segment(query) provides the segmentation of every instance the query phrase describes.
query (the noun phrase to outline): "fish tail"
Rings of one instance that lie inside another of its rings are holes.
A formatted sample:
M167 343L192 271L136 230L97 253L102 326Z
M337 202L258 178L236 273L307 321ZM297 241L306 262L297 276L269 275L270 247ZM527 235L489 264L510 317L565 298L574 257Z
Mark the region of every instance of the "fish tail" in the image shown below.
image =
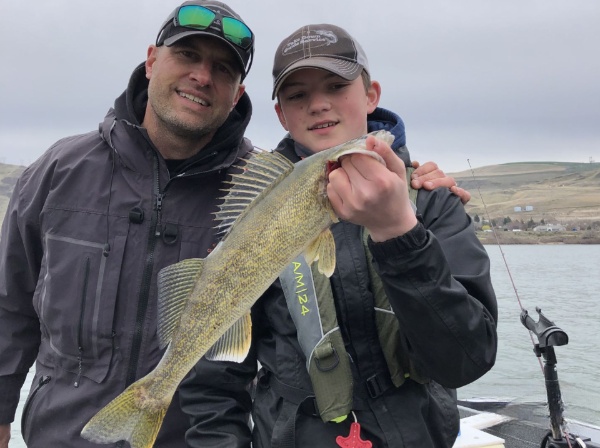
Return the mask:
M131 448L152 448L169 405L169 401L163 403L149 397L147 384L149 380L143 379L134 383L102 409L86 424L81 433L82 437L92 442L102 444L113 443L122 440L129 441Z

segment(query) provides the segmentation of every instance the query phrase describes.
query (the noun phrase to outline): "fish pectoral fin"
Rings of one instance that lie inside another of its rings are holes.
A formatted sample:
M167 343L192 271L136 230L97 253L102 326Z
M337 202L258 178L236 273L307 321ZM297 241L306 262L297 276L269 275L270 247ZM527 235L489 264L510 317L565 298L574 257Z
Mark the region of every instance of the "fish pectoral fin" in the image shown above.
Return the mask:
M336 251L334 238L330 229L328 228L321 233L317 238L310 243L304 253L306 261L309 265L318 260L318 271L330 278L335 269L336 261Z
M193 258L184 260L162 269L158 275L158 332L159 344L161 349L167 346L170 342L174 331L177 327L181 316L188 302L189 296L194 287L197 279L203 269L204 260L199 258Z
M250 349L252 325L250 311L231 326L207 352L205 356L209 361L222 361L243 362L247 356Z

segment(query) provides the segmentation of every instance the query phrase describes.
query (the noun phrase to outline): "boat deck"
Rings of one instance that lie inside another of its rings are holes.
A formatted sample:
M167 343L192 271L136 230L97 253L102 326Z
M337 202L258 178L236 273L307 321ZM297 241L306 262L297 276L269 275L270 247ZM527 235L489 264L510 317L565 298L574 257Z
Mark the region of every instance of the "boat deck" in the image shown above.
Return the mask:
M504 401L460 401L460 408L461 419L484 413L491 413L500 415L507 418L497 423L490 419L491 424L482 429L484 432L503 439L505 448L539 448L543 439L548 432L550 427L546 403L516 403ZM569 431L573 434L579 435L589 448L600 448L600 427L585 423L567 420Z

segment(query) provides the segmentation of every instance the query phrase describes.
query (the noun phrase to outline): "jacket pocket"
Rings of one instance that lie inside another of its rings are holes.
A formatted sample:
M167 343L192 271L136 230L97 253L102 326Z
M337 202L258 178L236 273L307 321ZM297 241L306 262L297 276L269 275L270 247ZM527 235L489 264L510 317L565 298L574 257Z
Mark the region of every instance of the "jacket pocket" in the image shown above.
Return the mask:
M113 324L118 286L120 275L126 238L117 236L111 243L111 249L108 256L103 255L104 244L55 235L47 234L45 238L45 250L42 265L42 278L36 292L35 302L40 318L43 336L40 351L40 358L46 365L55 366L76 374L74 385L78 387L79 377L84 376L100 384L109 370L113 349Z
M37 384L34 385L31 390L23 408L23 411L21 419L21 432L22 436L26 441L27 437L27 429L29 428L28 421L28 417L33 414L32 409L36 402L40 401L35 399L41 394L42 394L47 385L51 380L51 377L47 375L44 375L38 378Z

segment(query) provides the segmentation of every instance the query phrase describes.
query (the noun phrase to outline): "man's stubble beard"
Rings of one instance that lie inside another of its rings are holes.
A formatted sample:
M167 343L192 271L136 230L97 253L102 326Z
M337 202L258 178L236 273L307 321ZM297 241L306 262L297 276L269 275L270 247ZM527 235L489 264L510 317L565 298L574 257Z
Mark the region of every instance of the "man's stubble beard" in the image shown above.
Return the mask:
M194 123L181 119L173 109L166 104L163 104L159 101L152 101L150 105L157 119L159 126L163 132L170 133L178 137L192 141L196 141L215 131L218 126L215 126L211 123L206 123L198 122Z
M168 87L162 86L158 83L150 80L148 87L148 102L155 117L158 128L158 132L168 135L172 135L178 138L188 140L193 144L209 135L213 134L223 123L227 117L220 118L210 114L206 114L203 116L191 121L182 119L170 103L170 96L172 93Z

